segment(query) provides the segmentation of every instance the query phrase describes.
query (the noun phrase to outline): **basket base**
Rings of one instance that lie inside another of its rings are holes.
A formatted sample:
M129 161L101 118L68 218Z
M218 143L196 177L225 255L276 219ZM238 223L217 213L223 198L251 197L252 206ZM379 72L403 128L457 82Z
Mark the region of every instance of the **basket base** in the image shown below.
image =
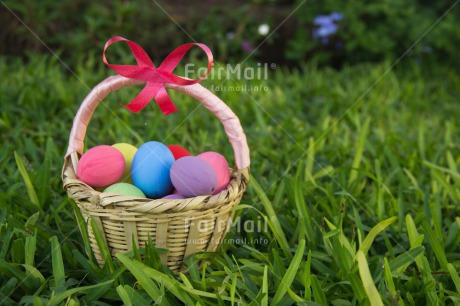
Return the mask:
M231 226L234 213L232 209L239 203L241 195L232 201L211 209L202 211L198 216L191 214L185 217L183 213L173 214L145 215L136 217L134 221L120 220L103 216L88 211L88 205L77 204L86 222L91 247L96 259L100 266L104 266L104 259L91 224L98 227L97 231L103 234L103 238L112 256L118 253L125 253L131 251L134 245L138 250L144 248L150 239L157 249L164 249L168 252L159 255L163 264L176 274L188 270L183 265L184 260L188 259L192 254L203 252L214 252L218 251L222 242Z

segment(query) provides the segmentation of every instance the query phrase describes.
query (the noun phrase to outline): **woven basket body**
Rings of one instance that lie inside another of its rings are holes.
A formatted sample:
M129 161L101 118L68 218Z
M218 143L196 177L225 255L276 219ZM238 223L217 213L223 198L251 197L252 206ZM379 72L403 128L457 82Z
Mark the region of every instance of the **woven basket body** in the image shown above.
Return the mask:
M89 121L96 107L109 93L130 85L142 84L141 81L125 78L121 76L112 76L95 87L83 102L74 120L62 174L64 188L68 194L77 204L85 220L90 239L91 247L100 265L104 263L90 220L93 219L102 232L112 255L129 251L133 245L139 248L143 248L150 237L157 248L168 249L167 253L160 256L162 262L175 272L180 271L183 261L192 254L205 251L210 252L217 251L232 223L233 209L241 200L249 179L249 153L245 136L238 119L224 103L198 84L192 86L166 85L166 87L181 91L197 99L220 119L223 124L234 150L236 163L228 188L215 195L194 197L181 200L144 199L110 193L101 193L76 178L76 172L78 161L83 151L83 143Z

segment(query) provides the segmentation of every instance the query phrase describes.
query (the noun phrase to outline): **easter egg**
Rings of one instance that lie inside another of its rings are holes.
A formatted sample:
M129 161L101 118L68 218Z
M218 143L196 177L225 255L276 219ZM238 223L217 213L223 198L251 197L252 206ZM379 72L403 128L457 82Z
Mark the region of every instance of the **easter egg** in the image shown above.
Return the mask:
M131 182L131 167L132 161L137 150L138 149L134 146L130 144L124 143L118 143L113 145L111 145L122 153L125 160L125 170L120 180L120 182Z
M121 152L111 146L101 145L92 148L82 155L78 163L77 170L77 178L90 186L95 188L106 187L118 181L121 177L125 169L125 161Z
M170 194L168 195L163 197L162 199L185 199L185 197L179 194Z
M169 173L174 161L174 157L170 150L163 144L155 141L151 141L141 145L134 156L131 167L131 175L134 185L141 189L148 198L160 198L170 193L173 187L171 181Z
M213 194L216 194L225 189L226 189L230 181L230 171L228 163L223 155L216 152L207 152L197 155L197 157L202 159L209 163L216 173L217 177L217 184L216 189Z
M217 183L217 176L214 170L209 163L197 157L191 156L186 156L175 161L171 168L170 174L172 183L180 194L186 197L192 197L202 195L211 195L215 190Z
M168 145L168 148L172 153L175 159L176 160L182 157L188 156L192 156L191 155L186 149L181 146L176 144L171 144L173 145Z
M137 187L131 184L127 183L119 182L121 183L116 183L106 188L103 192L106 193L113 193L130 196L142 198L146 198L146 197L142 191Z

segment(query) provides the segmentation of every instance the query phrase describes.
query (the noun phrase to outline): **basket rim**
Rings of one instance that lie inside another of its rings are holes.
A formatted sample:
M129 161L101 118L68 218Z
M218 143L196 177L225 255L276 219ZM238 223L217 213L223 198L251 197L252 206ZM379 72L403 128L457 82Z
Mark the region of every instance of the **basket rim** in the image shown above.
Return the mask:
M74 163L70 161L71 157L78 158L78 154L74 151L65 161L62 172L63 187L74 201L79 202L79 200L85 199L89 202L101 208L116 206L116 209L121 209L131 212L166 213L184 212L195 210L206 210L214 208L225 202L232 201L245 192L250 176L250 171L249 167L245 169L237 169L236 167L232 170L230 182L227 188L214 195L197 196L184 199L160 199L140 198L132 196L120 195L113 193L105 193L97 190L78 179L75 172Z

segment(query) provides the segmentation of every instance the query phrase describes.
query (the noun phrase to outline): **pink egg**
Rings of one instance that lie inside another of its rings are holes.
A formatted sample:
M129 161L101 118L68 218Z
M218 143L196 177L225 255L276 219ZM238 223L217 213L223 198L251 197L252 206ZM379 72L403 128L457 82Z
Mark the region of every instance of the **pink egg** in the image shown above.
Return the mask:
M171 168L170 175L172 183L177 191L182 195L186 197L193 197L203 195L211 195L215 190L217 183L217 176L214 170L209 163L197 157L191 156L186 156L175 161Z
M185 199L185 197L179 194L171 194L169 195L165 196L161 199Z
M115 183L121 178L125 169L125 160L122 153L114 147L105 145L101 145L92 148L82 155L78 163L77 170L77 178L87 184L95 188L106 187Z
M209 163L217 174L217 184L216 189L212 194L216 194L227 188L230 181L230 172L228 163L223 155L216 152L207 152L197 155L197 157L202 159Z

